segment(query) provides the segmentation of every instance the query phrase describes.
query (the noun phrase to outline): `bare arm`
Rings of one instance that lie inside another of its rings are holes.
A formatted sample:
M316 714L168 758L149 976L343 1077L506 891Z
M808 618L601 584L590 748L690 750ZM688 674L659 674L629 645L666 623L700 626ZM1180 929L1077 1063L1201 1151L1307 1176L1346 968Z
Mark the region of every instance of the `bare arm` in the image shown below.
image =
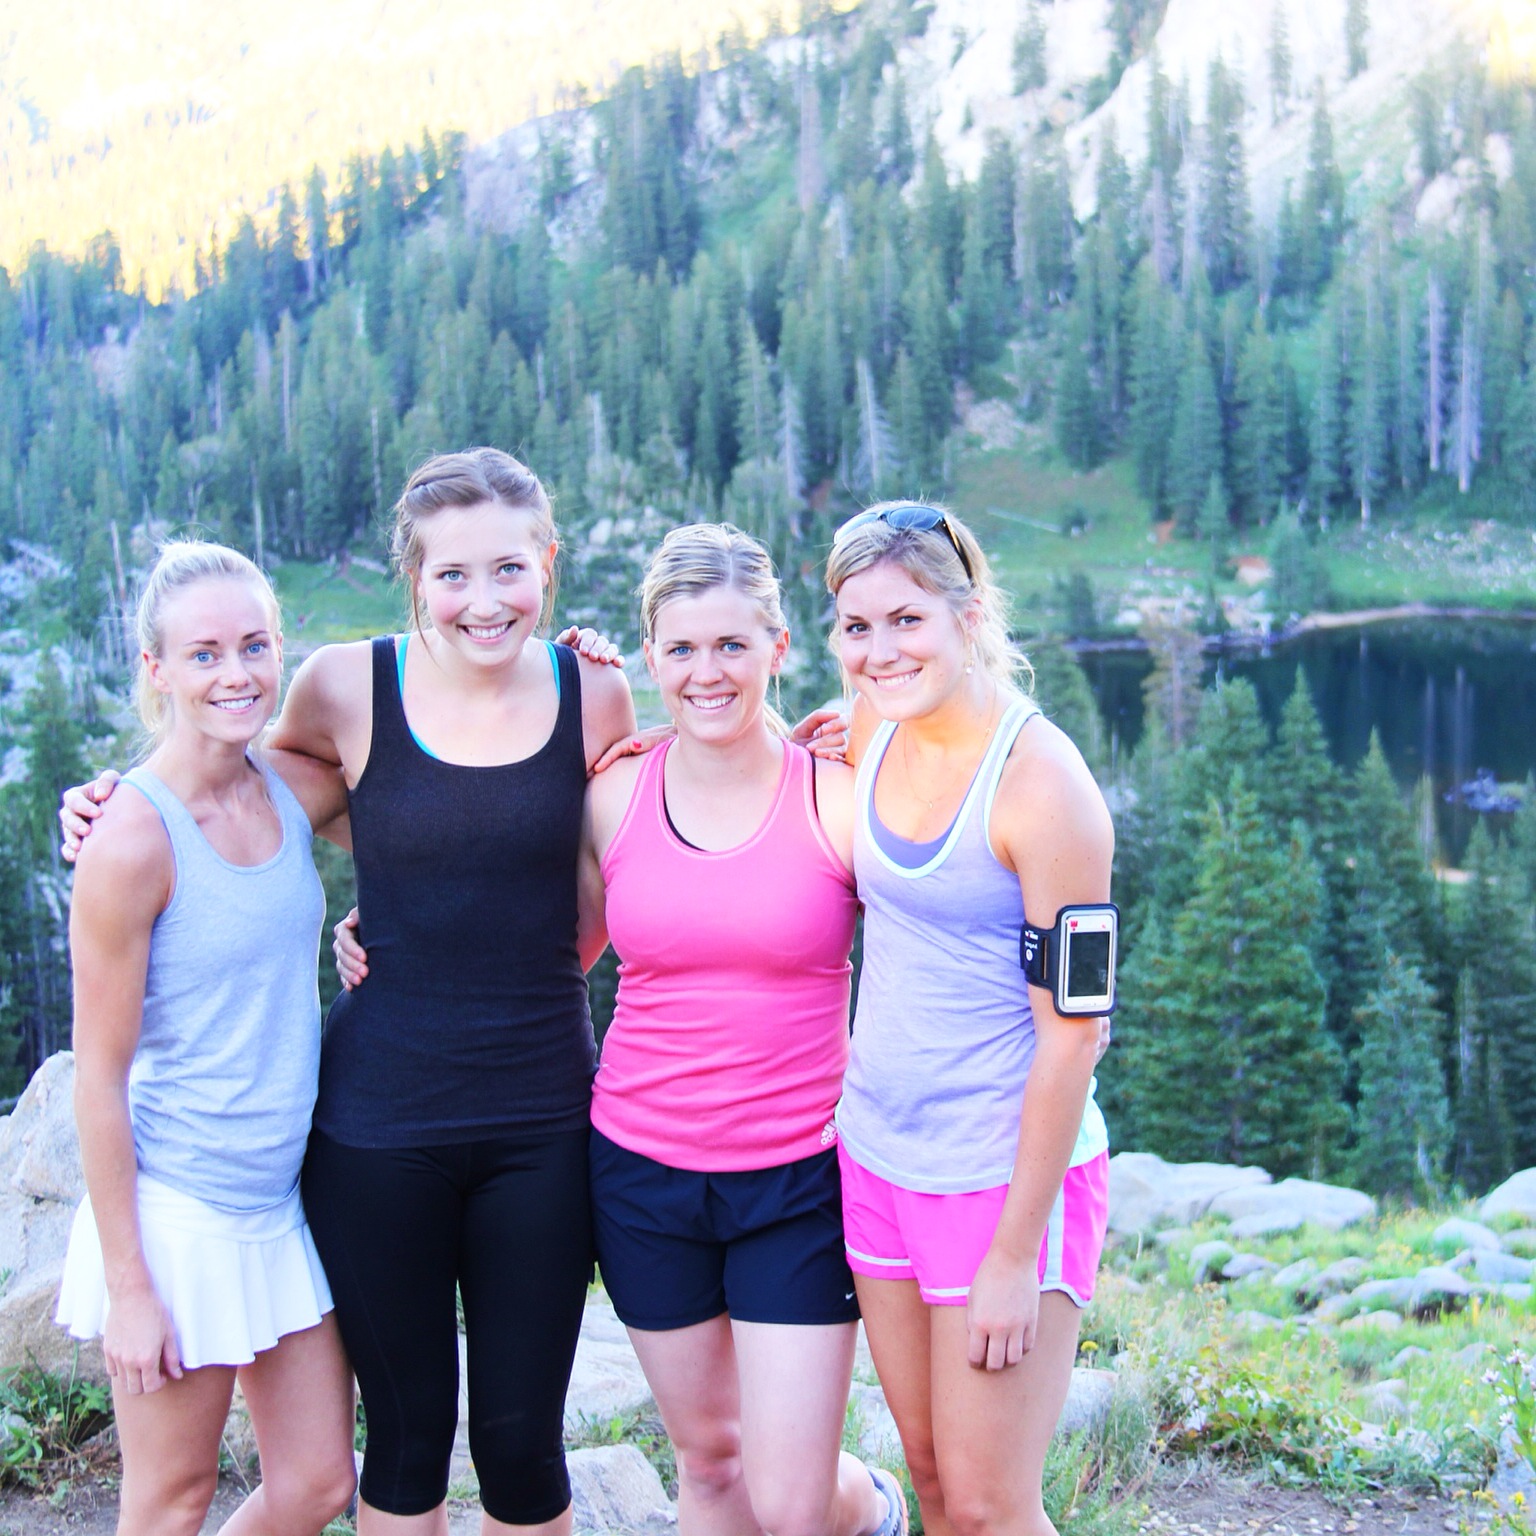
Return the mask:
M972 1287L968 1308L971 1365L996 1369L1015 1363L1033 1346L1039 1305L1037 1261L1048 1218L1062 1184L1080 1128L1099 1046L1099 1020L1061 1017L1048 988L1030 987L1037 1046L1025 1089L1014 1171L997 1231ZM1114 832L1099 789L1070 740L1048 722L1038 718L1028 724L1006 768L994 807L991 831L994 850L1019 876L1025 912L1037 924L1049 924L1063 905L1108 901Z
M128 1393L149 1392L182 1373L173 1325L156 1291L144 1258L137 1213L137 1170L127 1091L128 1075L139 1040L152 927L173 894L175 862L155 810L130 790L103 811L101 827L80 854L71 911L70 938L74 978L75 1107L84 1172L102 1248L110 1309L103 1343L110 1375Z
M626 737L632 738L636 730L636 716L628 682L616 668L595 663L582 656L579 661L582 697L582 725L588 774L593 773L612 747Z
M604 885L593 827L593 782L589 786L584 806L581 842L578 861L578 950L583 971L589 971L601 956L608 942Z

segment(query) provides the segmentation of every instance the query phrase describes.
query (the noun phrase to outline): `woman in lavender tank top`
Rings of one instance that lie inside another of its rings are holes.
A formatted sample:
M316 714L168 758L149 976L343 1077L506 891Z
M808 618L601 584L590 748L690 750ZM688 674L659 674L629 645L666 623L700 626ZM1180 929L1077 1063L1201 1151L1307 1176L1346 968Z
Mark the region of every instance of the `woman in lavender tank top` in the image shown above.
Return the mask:
M198 1532L217 1486L220 1440L237 1374L261 1445L262 1481L229 1528L313 1533L348 1506L353 1490L351 1377L296 1183L314 1101L320 1019L313 969L325 904L309 847L312 829L347 838L346 799L338 774L279 752L266 764L253 751L276 705L282 669L277 603L263 573L236 550L185 542L163 549L139 601L140 705L154 748L101 815L101 828L79 855L70 930L74 980L75 1106L88 1196L75 1216L56 1319L80 1339L102 1334L124 1464L118 1532Z
M1045 926L1063 905L1107 901L1114 839L1106 804L1079 753L1014 684L1025 663L1009 643L1000 596L976 540L952 514L914 503L889 503L861 513L839 529L828 563L841 662L855 693L851 743L857 768L854 869L865 910L865 947L850 1063L838 1112L847 1249L876 1366L895 1417L928 1533L1052 1533L1040 1491L1045 1454L1069 1386L1081 1308L1090 1298L1106 1220L1107 1137L1091 1091L1101 1027L1056 1014L1048 991L1025 983L1017 953L1024 913Z

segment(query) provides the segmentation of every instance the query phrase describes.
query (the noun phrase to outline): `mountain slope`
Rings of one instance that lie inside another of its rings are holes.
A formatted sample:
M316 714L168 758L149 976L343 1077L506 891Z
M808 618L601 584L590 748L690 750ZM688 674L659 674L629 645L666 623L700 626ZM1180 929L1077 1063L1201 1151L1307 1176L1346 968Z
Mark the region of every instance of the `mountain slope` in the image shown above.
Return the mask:
M627 67L675 49L691 55L733 25L760 36L769 21L768 0L744 0L726 12L704 0L576 0L556 8L527 2L490 8L464 0L228 0L209 6L185 0L80 0L65 10L25 0L0 0L0 194L7 210L0 226L0 263L14 268L35 241L72 253L105 228L118 237L130 285L144 272L154 293L191 270L191 254L216 226L225 238L241 208L259 213L285 181L299 184L317 162L333 183L347 156L453 129L484 139L555 105L562 87L600 88Z

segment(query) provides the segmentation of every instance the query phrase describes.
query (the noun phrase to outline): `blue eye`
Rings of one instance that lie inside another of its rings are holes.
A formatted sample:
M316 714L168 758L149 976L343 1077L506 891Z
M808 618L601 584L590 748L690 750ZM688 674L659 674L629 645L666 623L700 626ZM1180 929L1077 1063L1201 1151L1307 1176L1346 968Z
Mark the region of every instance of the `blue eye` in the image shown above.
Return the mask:
M265 653L268 648L267 643L262 641L254 641L249 644L246 649L248 654L254 656L258 656Z
M500 573L515 575L519 574L526 568L521 562L507 562L500 567Z

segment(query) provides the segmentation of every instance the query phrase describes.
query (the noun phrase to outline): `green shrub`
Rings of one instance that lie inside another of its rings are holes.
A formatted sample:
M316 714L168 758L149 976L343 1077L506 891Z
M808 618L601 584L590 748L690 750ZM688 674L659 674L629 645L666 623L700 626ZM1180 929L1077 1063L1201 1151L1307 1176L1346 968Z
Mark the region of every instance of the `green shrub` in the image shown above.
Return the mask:
M0 1484L9 1482L32 1488L48 1487L58 1480L85 1442L113 1421L110 1394L105 1387L79 1378L73 1370L66 1378L31 1366L0 1375Z

